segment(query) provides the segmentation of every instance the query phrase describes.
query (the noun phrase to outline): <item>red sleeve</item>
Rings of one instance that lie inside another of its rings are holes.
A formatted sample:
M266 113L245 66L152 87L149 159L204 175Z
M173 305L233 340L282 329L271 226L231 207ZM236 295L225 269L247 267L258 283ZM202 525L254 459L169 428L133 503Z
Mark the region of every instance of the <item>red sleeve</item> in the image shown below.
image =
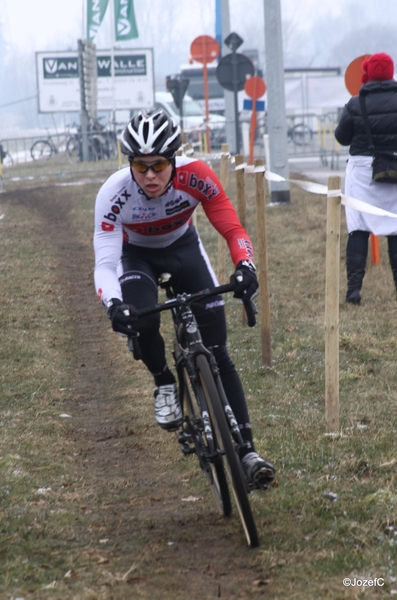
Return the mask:
M234 265L243 260L253 261L254 256L252 243L247 233L240 222L235 209L222 186L218 178L211 168L203 162L196 160L177 166L177 176L174 181L175 189L183 189L201 203L208 219L217 231L226 239Z

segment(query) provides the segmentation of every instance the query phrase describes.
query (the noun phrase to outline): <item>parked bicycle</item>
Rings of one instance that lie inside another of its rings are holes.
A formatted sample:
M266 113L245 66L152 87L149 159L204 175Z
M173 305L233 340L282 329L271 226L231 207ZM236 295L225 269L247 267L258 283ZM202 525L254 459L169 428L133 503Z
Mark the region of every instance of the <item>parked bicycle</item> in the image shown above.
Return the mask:
M94 120L91 126L91 131L93 135L93 143L97 152L99 160L103 159L105 160L116 159L118 154L117 149L117 138L116 133L100 123L100 118Z
M231 515L232 507L228 481L229 480L248 545L253 548L259 545L258 533L248 497L250 491L240 463L239 453L245 446L238 425L224 391L215 358L210 348L206 348L203 344L197 322L191 308L194 303L201 299L233 291L234 286L228 284L196 293L175 295L172 288L171 274L165 273L160 276L159 285L165 289L167 298L165 302L137 310L137 314L132 319L137 319L168 310L171 311L175 333L173 354L179 383L179 398L184 414L184 418L181 428L177 433L177 438L184 456L196 454L201 468L211 487L220 514L226 517ZM130 335L128 343L135 359L140 359L139 338ZM250 299L245 306L249 325L254 326L256 322L254 304Z
M287 135L288 139L292 141L295 145L301 146L310 144L313 137L313 131L307 124L303 122L299 122L295 124L294 118L290 118L290 123L287 129Z
M66 155L69 162L75 164L79 162L82 162L84 158L83 153L83 137L81 131L81 127L79 127L77 133L70 137L66 145ZM88 134L88 161L95 162L99 160L99 156L92 135Z
M117 138L115 133L109 130L96 119L90 125L87 135L88 141L88 160L93 161L114 159L117 158ZM67 141L66 148L66 152L69 162L75 163L83 161L83 138L80 125L76 133Z
M36 161L43 159L48 160L53 156L60 153L65 152L67 140L68 140L70 136L69 132L55 135L48 134L48 137L44 139L40 139L33 143L31 147L30 152L32 159Z
M9 167L13 165L13 159L11 155L7 149L6 150L1 142L0 145L0 161L2 166L5 167Z
M287 137L288 141L292 141L295 145L302 146L310 144L313 137L313 130L304 121L295 123L295 117L288 117L287 128ZM267 122L267 116L260 112L257 119L256 138L256 142L261 142L264 134L268 133Z

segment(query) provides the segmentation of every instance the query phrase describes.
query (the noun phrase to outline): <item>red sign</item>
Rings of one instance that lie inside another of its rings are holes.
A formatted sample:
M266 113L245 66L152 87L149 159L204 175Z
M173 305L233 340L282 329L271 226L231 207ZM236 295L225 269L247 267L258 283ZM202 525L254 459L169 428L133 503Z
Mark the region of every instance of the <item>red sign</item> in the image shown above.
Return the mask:
M355 58L348 66L345 73L345 85L349 93L353 96L358 95L360 89L362 85L361 78L363 72L361 68L362 62L367 59L372 55L366 54Z
M244 89L247 95L254 100L258 99L264 95L266 91L266 86L265 82L261 77L257 76L253 76L246 80L244 85Z
M216 59L219 55L220 49L219 45L215 38L206 35L202 35L194 39L191 45L190 49L191 55L194 60L203 64L209 63Z

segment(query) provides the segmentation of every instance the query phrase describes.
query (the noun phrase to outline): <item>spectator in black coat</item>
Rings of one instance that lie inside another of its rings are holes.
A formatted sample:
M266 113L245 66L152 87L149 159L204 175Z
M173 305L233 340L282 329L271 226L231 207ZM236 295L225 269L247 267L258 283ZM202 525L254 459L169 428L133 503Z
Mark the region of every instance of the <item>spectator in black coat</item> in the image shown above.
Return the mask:
M362 115L358 96L353 96L345 106L339 124L335 130L335 136L340 145L349 145L349 157L346 169L345 192L348 195L383 209L397 214L397 184L389 184L377 183L372 180L372 154ZM374 145L376 149L397 151L397 82L393 80L394 66L392 58L384 53L378 53L363 61L362 67L363 73L361 80L363 84L359 92L365 96L366 108ZM346 219L349 236L346 251L347 283L346 301L353 304L358 304L362 301L360 292L365 272L368 250L369 233L387 236L389 257L395 285L397 289L397 219L374 215L346 207Z

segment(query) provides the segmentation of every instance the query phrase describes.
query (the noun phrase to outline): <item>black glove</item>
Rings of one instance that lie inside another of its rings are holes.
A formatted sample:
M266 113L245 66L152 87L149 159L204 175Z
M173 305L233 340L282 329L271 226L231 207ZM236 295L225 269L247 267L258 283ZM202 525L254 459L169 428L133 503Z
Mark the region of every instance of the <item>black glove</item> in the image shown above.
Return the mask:
M256 270L254 264L249 261L245 260L237 264L235 273L231 276L230 280L231 284L236 286L234 290L234 297L244 300L252 298L257 292L259 286L256 274Z
M137 335L137 332L132 325L134 321L134 316L138 313L133 305L123 303L120 299L111 299L106 308L108 317L111 321L113 330L117 332L132 336Z

